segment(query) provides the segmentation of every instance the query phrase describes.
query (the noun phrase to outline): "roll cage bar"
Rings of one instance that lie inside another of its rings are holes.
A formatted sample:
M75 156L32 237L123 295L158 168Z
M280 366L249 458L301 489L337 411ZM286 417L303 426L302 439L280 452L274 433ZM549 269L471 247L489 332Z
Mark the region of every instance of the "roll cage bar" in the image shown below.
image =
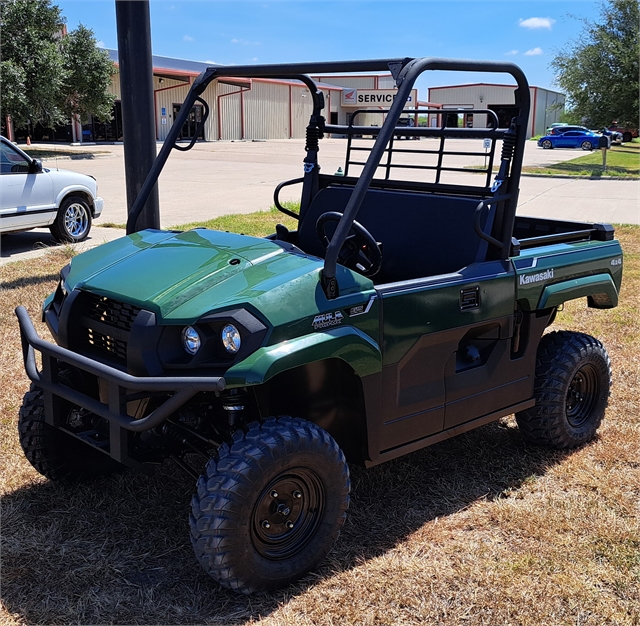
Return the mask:
M483 237L500 250L500 259L509 257L530 105L529 86L522 70L514 63L434 58L419 58L387 59L355 61L213 67L207 68L195 80L133 205L127 221L127 233L134 232L137 219L172 149L187 150L194 145L195 139L187 146L175 145L181 130L193 105L198 102L204 106L205 113L200 124L204 125L209 112L208 104L200 97L210 83L224 77L298 80L307 86L312 96L313 110L307 129L304 164L303 188L300 212L301 218L319 187L319 170L317 162L318 143L324 132L345 133L349 127L326 124L321 114L324 104L323 93L307 74L390 71L399 90L381 128L362 127L362 133L375 134L376 138L325 255L322 277L322 286L328 299L336 298L339 294L336 272L338 254L347 237L388 145L396 131L397 123L403 112L417 78L427 70L509 73L516 81L515 102L518 113L508 129L427 129L403 127L402 134L455 137L486 138L503 141L499 170L491 190L494 199L483 199L480 204L505 203L498 221L499 240L491 236Z

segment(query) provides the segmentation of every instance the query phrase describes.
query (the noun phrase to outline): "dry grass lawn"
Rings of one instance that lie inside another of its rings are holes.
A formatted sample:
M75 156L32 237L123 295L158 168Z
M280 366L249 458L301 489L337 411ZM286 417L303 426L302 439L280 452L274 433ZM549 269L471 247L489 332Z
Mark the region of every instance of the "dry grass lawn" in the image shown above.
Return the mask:
M38 476L21 453L16 430L18 407L29 384L23 372L14 306L24 303L36 319L42 299L54 288L59 270L66 262L63 252L0 268L0 421L2 517L1 624L135 624L394 625L398 624L516 626L592 626L640 624L640 228L620 227L617 231L625 249L625 275L620 307L612 311L590 311L583 301L572 303L559 315L555 326L588 332L602 338L612 357L615 384L607 417L596 441L567 455L525 445L510 418L368 471L352 467L353 501L345 531L321 570L294 586L273 595L247 598L221 589L201 571L190 548L187 517L193 481L168 462L151 479L131 472L89 485L66 489Z

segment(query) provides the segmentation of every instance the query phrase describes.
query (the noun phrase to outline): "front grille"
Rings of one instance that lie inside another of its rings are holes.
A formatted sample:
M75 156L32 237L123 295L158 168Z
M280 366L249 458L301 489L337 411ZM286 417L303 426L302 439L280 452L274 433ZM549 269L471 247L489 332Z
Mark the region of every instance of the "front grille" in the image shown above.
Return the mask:
M128 303L121 302L107 297L85 292L82 307L83 313L81 322L86 331L85 339L90 347L101 352L105 352L113 359L125 364L127 359L128 338L136 318L141 309Z
M91 319L126 331L130 331L137 316L141 309L130 304L117 301L106 297L93 294L88 294L85 307L85 314Z
M107 335L98 332L90 328L87 328L87 337L89 344L105 351L122 360L126 360L127 352L127 342L122 340L116 339Z

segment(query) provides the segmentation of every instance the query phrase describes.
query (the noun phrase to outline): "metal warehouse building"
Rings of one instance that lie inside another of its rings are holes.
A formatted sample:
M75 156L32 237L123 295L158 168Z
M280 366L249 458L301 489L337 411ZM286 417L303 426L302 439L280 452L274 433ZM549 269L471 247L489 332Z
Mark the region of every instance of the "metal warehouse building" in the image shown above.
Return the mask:
M429 89L429 101L443 105L443 109L488 109L494 111L498 118L500 127L507 128L514 113L514 95L515 85L478 83L474 84L434 87ZM564 109L565 98L563 94L531 85L530 89L531 101L531 109L527 132L527 138L540 134L544 134L547 127L558 121ZM462 115L464 126L486 126L486 115L475 115L455 112L450 114L447 125L452 126L458 125L458 115Z
M312 100L306 86L296 81L255 78L223 78L209 85L202 96L210 108L210 114L198 137L205 141L228 140L254 140L303 138L312 110ZM389 74L342 77L313 76L324 95L325 103L324 115L328 123L347 124L356 110L366 108L389 108L396 91L393 77ZM164 140L195 78L211 64L165 57L153 56L153 82L157 140ZM81 126L77 121L72 126L73 141L122 141L122 118L119 75L114 75L110 91L116 98L112 122L102 123L93 120ZM204 114L203 105L194 106L181 132L180 139L190 139L195 135ZM380 115L359 115L357 125L381 124ZM413 90L408 107L417 107L417 90ZM118 62L117 51L111 49L109 53L114 63Z

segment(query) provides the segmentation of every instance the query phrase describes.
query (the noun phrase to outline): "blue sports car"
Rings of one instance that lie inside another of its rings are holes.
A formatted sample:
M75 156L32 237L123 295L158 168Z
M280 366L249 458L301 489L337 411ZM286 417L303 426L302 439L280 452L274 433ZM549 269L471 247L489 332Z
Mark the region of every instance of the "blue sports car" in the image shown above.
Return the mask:
M569 148L581 148L584 150L591 150L598 147L598 141L601 135L590 131L576 130L572 130L559 134L552 134L544 136L538 140L538 146L545 149L560 148L564 147Z

